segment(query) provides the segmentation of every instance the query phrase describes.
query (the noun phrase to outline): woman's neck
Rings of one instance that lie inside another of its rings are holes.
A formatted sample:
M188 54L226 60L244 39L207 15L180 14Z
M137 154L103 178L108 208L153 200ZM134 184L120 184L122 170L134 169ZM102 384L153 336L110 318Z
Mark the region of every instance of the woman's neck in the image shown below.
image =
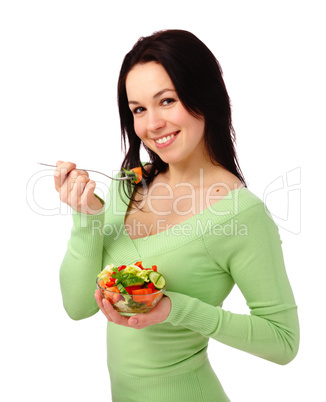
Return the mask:
M164 175L167 182L173 187L177 184L182 183L190 183L195 186L203 185L204 178L210 182L211 178L220 176L226 170L220 165L214 165L209 161L202 159L199 164L192 160L191 162L185 163L169 164L167 171Z

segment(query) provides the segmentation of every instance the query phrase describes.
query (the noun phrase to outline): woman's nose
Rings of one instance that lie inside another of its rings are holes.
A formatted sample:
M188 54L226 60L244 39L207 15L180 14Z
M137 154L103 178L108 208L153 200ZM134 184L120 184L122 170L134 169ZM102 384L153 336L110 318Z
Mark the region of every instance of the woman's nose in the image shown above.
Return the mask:
M152 112L150 113L148 113L147 128L150 131L156 131L164 127L166 123L165 121L160 114L161 113Z

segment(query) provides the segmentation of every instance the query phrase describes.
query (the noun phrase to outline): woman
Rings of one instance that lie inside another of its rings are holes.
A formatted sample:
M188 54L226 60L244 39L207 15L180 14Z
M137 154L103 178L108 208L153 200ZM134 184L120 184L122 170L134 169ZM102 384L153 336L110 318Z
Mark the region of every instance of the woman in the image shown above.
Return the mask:
M210 338L279 364L287 364L296 356L299 342L297 308L285 270L278 230L262 201L248 190L236 158L229 100L218 62L206 46L190 32L168 29L140 39L123 61L118 84L118 99L123 139L128 148L122 167L143 166L143 180L139 185L120 188L117 181L112 182L105 209L94 193L95 184L85 171L79 171L74 163L58 161L55 176L55 184L62 200L75 210L73 231L60 273L63 301L67 312L75 320L93 315L100 309L108 321L107 333L108 363L113 401L123 402L136 401L229 401L207 358L207 345ZM164 297L151 312L130 317L121 316L96 290L94 295L96 276L106 264L131 264L142 260L144 266L157 265L167 281L167 290ZM235 314L220 307L236 282L251 309L251 315ZM149 154L149 163L143 164L138 154L142 144Z

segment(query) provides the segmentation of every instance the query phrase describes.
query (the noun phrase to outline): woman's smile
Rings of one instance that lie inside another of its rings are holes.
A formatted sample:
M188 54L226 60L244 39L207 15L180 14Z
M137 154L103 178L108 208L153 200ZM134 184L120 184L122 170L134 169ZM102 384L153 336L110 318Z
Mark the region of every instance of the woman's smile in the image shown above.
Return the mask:
M176 131L176 132L161 136L157 138L154 138L155 143L158 149L166 148L174 142L177 136L180 132L180 130Z

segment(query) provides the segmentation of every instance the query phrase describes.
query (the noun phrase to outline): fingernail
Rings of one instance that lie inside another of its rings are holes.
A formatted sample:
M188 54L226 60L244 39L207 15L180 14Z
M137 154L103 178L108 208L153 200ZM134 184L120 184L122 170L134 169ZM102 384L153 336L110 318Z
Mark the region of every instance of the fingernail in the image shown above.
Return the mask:
M136 325L138 322L139 321L135 318L131 318L130 320L129 318L129 324L132 325Z

